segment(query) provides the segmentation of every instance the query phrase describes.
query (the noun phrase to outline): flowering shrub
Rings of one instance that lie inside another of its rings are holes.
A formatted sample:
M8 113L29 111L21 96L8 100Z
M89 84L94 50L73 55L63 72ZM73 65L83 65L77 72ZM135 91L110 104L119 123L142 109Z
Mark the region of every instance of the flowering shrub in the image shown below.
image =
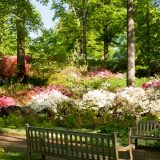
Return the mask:
M133 113L134 112L137 110L143 108L144 109L146 109L142 107L144 107L147 105L145 104L144 104L147 99L145 92L143 89L139 88L127 87L129 88L126 88L119 92L117 92L115 102L115 106L120 110L118 111L122 111L121 109L129 110L129 111Z
M53 111L55 113L57 113L58 109L58 106L62 104L64 102L66 102L70 100L70 98L64 95L61 92L54 90L48 93L41 92L41 93L37 95L32 97L32 99L28 104L31 108L37 112L40 112L44 110L45 109L49 109Z
M72 92L67 88L65 86L57 85L47 85L49 86L44 86L42 87L38 86L28 90L21 92L17 92L15 96L16 97L16 101L18 106L26 106L31 100L34 95L34 97L40 94L49 94L53 91L58 91L62 94L68 97L71 97L72 96Z
M16 103L14 99L10 97L0 97L0 107L3 107L16 105Z
M146 90L146 93L149 103L147 106L147 107L150 111L150 112L154 114L160 112L160 90L158 89L152 88L150 88Z
M124 110L136 115L137 114L141 115L142 114L149 112L155 113L156 112L160 112L160 93L158 90L154 90L150 89L146 90L146 91L141 88L137 88L129 87L130 88L126 88L122 91L116 94L115 105L119 110L121 112L125 111Z
M107 110L114 105L113 104L115 98L115 94L104 90L92 90L87 93L83 95L82 104L83 104L82 107L85 108L90 107L88 106L92 107L90 108L96 111L100 110L102 109ZM91 105L86 105L90 103Z
M17 60L17 56L4 56L0 58L0 76L3 76L1 77L6 78L12 76L16 76ZM30 65L26 63L32 59L28 56L25 56L25 70L26 68L25 74L28 75L30 70Z
M44 87L37 87L33 88L30 92L34 94L33 95L44 93L45 94L50 94L51 92L56 90L57 91L61 92L62 94L67 96L70 97L72 96L72 94L66 87L59 85L49 85L46 87L42 86Z
M51 109L54 113L58 113L57 112L60 107L66 106L62 103L70 103L70 107L74 104L75 106L79 106L82 109L90 109L94 111L102 113L103 112L113 113L115 111L119 113L129 113L134 115L138 114L140 115L144 113L151 112L153 113L160 112L160 94L159 90L155 90L151 89L145 90L141 88L136 88L130 87L122 89L124 90L119 90L116 94L109 92L105 90L91 90L89 91L85 94L83 94L82 99L77 99L76 101L72 99L58 91L59 87L58 86L56 91L56 86L51 87L50 85L50 87L34 88L33 91L37 93L36 94L32 96L32 99L28 105L32 108L38 112L39 112L45 109Z
M156 80L148 82L142 84L142 88L147 89L153 87L151 88L155 88L160 89L160 80Z
M112 77L113 75L114 74L110 71L106 69L102 68L98 68L94 70L93 70L88 73L88 76L93 77L97 76L100 77Z

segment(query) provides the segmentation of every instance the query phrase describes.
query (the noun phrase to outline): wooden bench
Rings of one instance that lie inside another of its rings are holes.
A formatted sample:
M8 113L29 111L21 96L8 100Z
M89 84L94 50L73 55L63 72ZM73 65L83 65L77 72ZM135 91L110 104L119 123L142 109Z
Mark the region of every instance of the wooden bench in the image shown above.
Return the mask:
M75 131L61 129L47 128L42 128L34 127L27 125L26 126L27 147L28 149L28 159L31 160L32 153L38 153L43 157L41 158L45 160L45 156L49 155L55 157L63 158L67 160L120 160L118 152L121 151L129 151L130 156L130 160L133 160L132 153L132 147L131 145L123 148L119 148L117 145L117 137L115 133L111 134L90 133Z
M140 120L136 122L136 127L134 128L130 128L129 131L129 135L128 139L129 141L129 145L131 142L132 137L134 140L135 138L135 148L139 147L138 146L138 139L151 140L156 140L160 141L160 122L158 121L150 121L144 120Z

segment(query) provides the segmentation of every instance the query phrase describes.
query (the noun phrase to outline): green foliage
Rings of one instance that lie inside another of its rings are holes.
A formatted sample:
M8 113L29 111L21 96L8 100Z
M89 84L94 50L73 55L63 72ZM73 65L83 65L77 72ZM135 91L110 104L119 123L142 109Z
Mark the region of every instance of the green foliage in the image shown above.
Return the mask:
M4 153L4 149L2 148L0 148L0 154Z
M121 79L123 78L110 78L106 79L106 81L107 82L111 85L107 88L111 91L115 91L117 89L121 89L125 87L126 85L126 79L125 78Z
M54 124L52 120L53 119L51 119L46 115L45 114L41 115L37 115L35 116L31 115L25 116L15 114L11 114L8 116L0 117L0 128L7 128L16 129L20 129L24 128L25 124L27 123L33 126L45 127L50 128L54 126Z
M6 127L5 126L5 122L4 118L0 117L0 128Z
M159 46L160 40L159 42L160 26L160 8L155 6L152 0L144 0L142 1L135 1L135 9L136 35L136 43L137 43L136 47L137 53L137 57L136 62L137 60L137 65L141 65L141 67L145 66L145 68L139 68L141 73L137 75L140 76L141 76L141 74L145 76L148 75L152 75L155 73L157 73L160 67L159 64L160 55L159 51ZM147 66L147 70L146 68Z
M6 152L2 152L4 153L0 153L0 159L3 160L26 160L27 155L24 153L18 153ZM40 158L36 156L33 156L33 158L34 160L38 160Z
M24 123L23 120L24 122L23 116L15 114L10 114L10 115L6 117L7 116L3 117L5 126L6 127L15 129L16 128L22 128Z
M136 81L136 86L139 87L144 83L149 81L150 79L146 77L142 77L144 78L137 78Z
M51 118L44 114L40 114L42 115L37 115L35 116L29 115L25 117L24 118L24 124L23 125L27 123L33 126L43 127L50 128L54 126L54 123Z
M130 117L132 116L128 115L127 114L122 117L117 115L111 115L105 114L104 116L104 120L106 120L102 123L104 124L99 125L97 129L99 129L101 132L106 133L111 133L115 132L119 134L117 135L120 137L127 137L128 133L128 128L134 126L135 124L135 117Z
M84 110L72 109L70 112L70 113L63 115L63 114L56 118L55 121L55 125L58 126L66 128L76 128L80 129L84 128L89 129L94 129L96 125L96 113L94 111L87 109L89 110Z

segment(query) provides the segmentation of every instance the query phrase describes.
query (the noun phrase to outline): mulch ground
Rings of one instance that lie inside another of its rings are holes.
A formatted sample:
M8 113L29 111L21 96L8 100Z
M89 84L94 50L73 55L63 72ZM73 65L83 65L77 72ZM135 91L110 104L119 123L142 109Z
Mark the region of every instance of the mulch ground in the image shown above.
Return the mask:
M26 141L25 137L9 135L0 135L0 148L4 148L6 150L4 151L15 152L22 152L26 153L27 151ZM160 160L160 149L159 151L155 151L140 149L135 149L137 150L133 150L133 157L134 159L132 160ZM60 160L62 159L48 157L47 160ZM127 153L120 153L120 155L123 159L123 157L127 157Z

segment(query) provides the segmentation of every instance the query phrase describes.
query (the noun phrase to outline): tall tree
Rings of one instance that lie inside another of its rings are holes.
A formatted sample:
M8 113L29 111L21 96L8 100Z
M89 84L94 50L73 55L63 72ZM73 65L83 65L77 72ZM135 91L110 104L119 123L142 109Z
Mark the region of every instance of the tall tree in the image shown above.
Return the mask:
M71 0L53 0L52 6L55 11L55 17L53 18L60 18L63 22L63 19L65 19L70 23L69 26L71 26L71 20L70 18L71 16L73 21L77 21L77 27L76 25L78 32L79 36L76 38L78 38L74 43L74 48L79 48L78 51L81 57L86 59L87 57L87 33L86 29L87 25L87 14L88 14L87 10L89 6L88 1L89 0L79 0L75 1ZM73 24L75 24L74 22ZM80 47L77 47L78 46Z
M107 0L96 0L98 1L93 1L93 7L94 9L92 13L90 22L88 22L92 24L93 28L95 28L94 32L98 32L99 36L96 40L103 41L103 59L105 60L109 58L109 46L115 41L113 40L119 36L117 35L124 32L124 31L126 19L125 20L126 13L123 4L116 0L111 0L113 1Z
M8 7L8 22L13 29L17 33L17 37L14 38L17 39L17 76L20 77L24 78L25 76L25 41L28 36L29 31L33 30L37 30L41 23L40 15L31 4L29 0L16 0L9 2L10 1L5 1Z
M87 30L86 32L87 20L87 15L86 4L86 0L83 0L83 4L82 2L83 6L83 56L86 60L87 58L87 46L86 48L87 41L86 34Z
M127 86L133 86L135 82L135 37L134 26L133 5L133 0L127 0L127 53L128 57L127 78Z
M137 46L136 44L137 57L136 61L137 67L137 72L138 76L154 75L160 68L160 46L159 48L160 40L159 38L160 34L160 9L158 6L158 0L155 6L155 1L151 0L143 0L140 2L137 0L135 4L135 10L136 34L136 38Z

